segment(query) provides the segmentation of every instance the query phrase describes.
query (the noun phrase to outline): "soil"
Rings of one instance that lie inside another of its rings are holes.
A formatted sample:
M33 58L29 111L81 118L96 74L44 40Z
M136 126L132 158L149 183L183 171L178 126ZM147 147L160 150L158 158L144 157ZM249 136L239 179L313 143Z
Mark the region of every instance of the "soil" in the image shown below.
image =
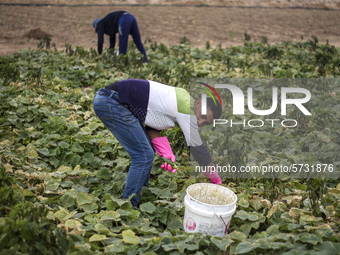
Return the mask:
M46 37L51 37L51 35L43 31L39 28L35 29L32 29L27 33L23 36L26 38L40 40L44 39Z
M96 48L97 38L92 25L93 19L104 17L107 13L118 10L124 10L134 15L137 19L143 42L147 39L168 45L178 44L185 37L194 47L205 47L208 40L213 47L219 45L226 47L233 45L243 45L246 34L253 41L259 41L266 37L269 43L279 43L285 41L294 41L309 40L312 35L316 36L320 43L328 43L340 47L340 0L208 0L204 1L194 0L144 0L140 1L130 0L121 1L115 0L44 0L39 1L17 0L7 0L5 3L0 2L0 55L13 53L26 48L35 49L45 34L51 35L52 43L60 50L65 49L65 44L84 47L85 49ZM104 47L108 47L108 37L105 37Z

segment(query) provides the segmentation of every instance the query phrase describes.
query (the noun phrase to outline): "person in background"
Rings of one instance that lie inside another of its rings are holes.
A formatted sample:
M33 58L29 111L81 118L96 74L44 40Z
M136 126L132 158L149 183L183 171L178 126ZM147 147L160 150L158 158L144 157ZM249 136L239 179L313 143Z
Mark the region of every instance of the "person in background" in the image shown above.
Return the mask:
M201 115L201 99L196 100L193 106L191 103L193 100L185 89L171 86L148 80L129 79L116 82L105 87L97 92L93 100L93 108L97 116L104 124L126 150L129 154L131 158L131 164L129 169L125 187L122 198L125 199L129 198L133 193L137 195L130 200L133 206L138 207L140 193L143 186L148 186L149 179L154 157L156 151L160 156L175 162L176 158L167 138L160 135L160 130L168 129L174 127L176 121L181 129L192 154L200 166L206 166L211 171L205 173L214 184L222 184L221 179L211 159L210 154L200 137L199 128L211 123L221 115L222 109L220 104L215 104L211 97L207 99L207 115ZM161 167L170 172L176 172L172 165L165 162ZM194 109L194 113L191 113L191 109Z
M93 21L93 26L98 36L97 48L99 56L102 53L104 40L104 34L109 35L110 39L110 49L115 48L116 34L119 33L119 54L126 54L128 46L128 38L131 33L132 37L136 46L143 56L143 61L147 63L148 61L147 55L141 40L141 38L137 22L134 16L124 11L117 11L107 14L105 17L101 19L98 18Z

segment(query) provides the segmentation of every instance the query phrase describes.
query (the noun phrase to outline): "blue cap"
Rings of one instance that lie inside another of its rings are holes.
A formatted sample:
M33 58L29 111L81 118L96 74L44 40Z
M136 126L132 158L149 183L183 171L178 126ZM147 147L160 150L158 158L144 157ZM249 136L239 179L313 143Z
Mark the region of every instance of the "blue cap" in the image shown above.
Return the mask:
M93 26L96 30L97 25L101 19L98 18L94 20L92 26L93 24Z

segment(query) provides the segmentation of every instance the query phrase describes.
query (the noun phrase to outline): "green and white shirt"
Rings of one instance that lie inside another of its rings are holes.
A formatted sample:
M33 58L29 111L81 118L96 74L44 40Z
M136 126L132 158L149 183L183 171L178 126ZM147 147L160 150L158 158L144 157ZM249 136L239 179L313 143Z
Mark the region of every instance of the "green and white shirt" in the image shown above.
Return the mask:
M201 165L207 165L211 163L210 155L207 149L203 143L198 130L197 117L193 114L193 105L194 101L186 90L182 88L178 88L153 81L132 79L117 82L119 97L119 102L128 106L133 115L142 123L143 123L148 127L158 130L170 129L175 126L176 121L183 132L187 144L196 161Z

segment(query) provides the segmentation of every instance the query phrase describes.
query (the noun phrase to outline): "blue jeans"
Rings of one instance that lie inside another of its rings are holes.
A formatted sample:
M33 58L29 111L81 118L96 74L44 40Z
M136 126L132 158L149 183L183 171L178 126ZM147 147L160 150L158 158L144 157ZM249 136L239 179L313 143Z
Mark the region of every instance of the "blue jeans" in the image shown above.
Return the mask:
M130 14L126 13L120 18L119 23L119 53L125 55L127 51L128 45L128 38L131 33L131 35L137 48L144 56L144 62L148 62L148 61L145 49L142 43L140 34L137 22L134 16Z
M131 158L131 164L129 169L125 187L122 198L125 199L129 198L133 194L137 195L131 199L132 205L137 207L139 203L139 198L142 187L148 185L152 165L154 158L154 150L142 125L126 106L119 103L119 96L118 92L102 89L100 89L96 94L93 100L93 109L98 117L111 132L119 142L126 150L129 154Z

